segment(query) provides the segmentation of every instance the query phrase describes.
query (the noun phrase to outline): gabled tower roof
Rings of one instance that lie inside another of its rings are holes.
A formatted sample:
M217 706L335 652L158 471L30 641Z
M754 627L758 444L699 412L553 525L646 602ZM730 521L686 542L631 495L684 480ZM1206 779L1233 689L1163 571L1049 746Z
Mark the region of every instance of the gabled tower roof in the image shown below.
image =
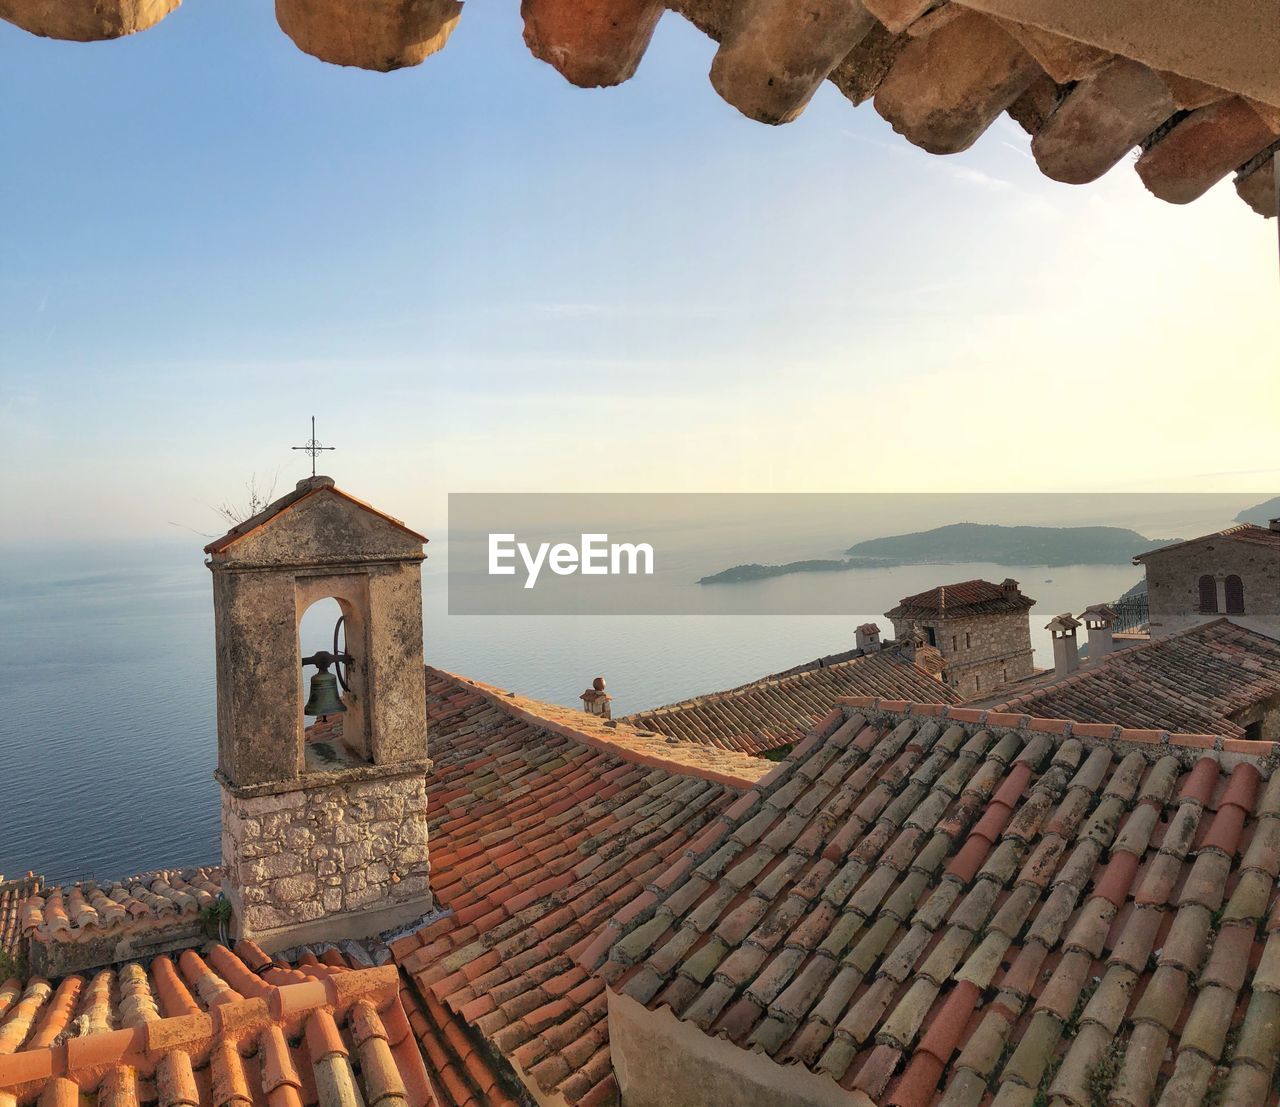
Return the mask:
M381 520L421 543L429 541L426 537L407 527L402 521L379 510L336 487L333 478L321 475L300 480L293 491L274 501L261 511L233 527L222 536L204 547L204 553L217 555L224 552L232 546L270 524L305 502L321 496L330 496L338 498Z

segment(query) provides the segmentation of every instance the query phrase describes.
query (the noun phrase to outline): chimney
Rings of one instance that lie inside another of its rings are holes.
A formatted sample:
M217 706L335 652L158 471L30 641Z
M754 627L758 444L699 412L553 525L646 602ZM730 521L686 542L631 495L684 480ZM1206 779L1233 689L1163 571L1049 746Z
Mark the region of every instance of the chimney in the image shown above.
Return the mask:
M611 696L605 691L606 683L604 677L600 676L594 679L591 687L582 693L580 697L583 703L583 709L588 713L606 719L611 719Z
M917 625L912 624L901 637L899 648L901 654L906 660L914 662L917 650L925 644L925 639Z
M856 627L855 642L857 648L865 653L875 652L881 648L880 629L876 623L869 622Z
M1087 629L1089 661L1097 661L1113 651L1113 627L1116 615L1114 609L1105 604L1095 604L1086 609L1080 617Z
M1050 630L1053 640L1055 676L1064 676L1076 670L1079 663L1076 630L1081 624L1069 613L1063 613L1054 618L1045 628Z
M1019 594L1019 585L1017 581L1011 578L1007 578L1001 583L1000 587L1003 595L1007 597L1016 596Z
M1270 518L1268 525L1270 530L1274 532L1280 532L1280 517L1276 518Z

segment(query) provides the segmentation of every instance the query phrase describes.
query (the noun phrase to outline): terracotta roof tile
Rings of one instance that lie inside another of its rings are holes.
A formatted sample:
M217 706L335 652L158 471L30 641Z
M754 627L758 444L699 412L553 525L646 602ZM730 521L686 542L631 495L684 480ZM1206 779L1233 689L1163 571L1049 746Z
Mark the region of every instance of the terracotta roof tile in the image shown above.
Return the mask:
M606 965L609 950L624 933L614 916L643 936L631 942L663 944L670 917L653 914L666 888L695 878L688 853L694 844L709 857L724 846L722 813L732 806L744 817L751 805L739 805L741 793L723 784L741 764L753 766L739 787L767 775L771 766L733 753L635 737L626 723L611 729L579 712L550 708L433 670L428 670L428 703L434 767L428 781L434 896L450 914L419 931L417 942L397 941L392 951L411 978L423 1039L450 1025L454 1056L427 1057L445 1086L467 1091L477 1105L500 1101L484 1095L465 1063L469 1055L491 1055L493 1073L508 1065L542 1095L559 1095L571 1104L613 1103L617 1094L609 1060L604 977L625 968L625 949ZM714 940L695 951L711 970L716 960ZM657 985L698 987L702 984L683 974ZM687 966L690 947L667 953L672 965ZM705 773L706 764L732 767L732 771ZM631 988L643 988L643 979L634 975Z
M996 704L994 710L1073 720L1072 732L1081 737L1105 737L1095 725L1117 723L1131 729L1127 741L1160 741L1162 731L1208 734L1238 741L1244 739L1245 730L1233 717L1251 706L1280 695L1280 640L1221 619L1115 652L1065 677L1046 676L1015 698ZM1245 747L1241 752L1259 752Z
M21 907L20 924L22 935L35 943L32 960L39 964L43 945L62 947L57 961L75 964L80 960L72 946L94 943L107 936L128 937L137 943L143 933L153 934L158 941L183 935L199 940L198 916L203 909L213 904L221 893L221 870L215 866L173 870L161 870L113 881L85 881L78 884L51 887L33 886ZM87 952L85 966L101 963Z
M637 996L650 1007L666 1006L701 1030L809 1068L891 1104L1030 1103L1040 1088L1078 1105L1088 1074L1118 1042L1116 1088L1144 1103L1161 1079L1196 1092L1204 1061L1226 1064L1232 1086L1254 1088L1253 1055L1222 1059L1228 1034L1256 1004L1249 1047L1255 1054L1280 1039L1268 1016L1280 996L1280 921L1261 936L1257 925L1271 900L1280 859L1280 791L1260 786L1264 764L1201 748L1173 732L1157 745L1128 741L1124 728L1107 727L1107 737L1077 736L1074 728L1042 729L1034 716L1009 729L979 718L863 699L846 703L849 725L789 756L780 773L735 805L728 836L744 844L732 863L695 880L691 868L661 891L652 926L623 924L612 957L634 964L630 979L647 981ZM803 778L819 793L797 835L791 784ZM712 974L699 965L704 931L717 935ZM699 865L717 848L710 842L689 847ZM1262 1063L1268 1076L1277 1058L1273 1051Z
M951 702L959 698L937 678L941 666L930 664L936 652L927 648L917 651L914 662L893 646L877 651L768 677L731 689L628 715L623 721L683 741L701 743L755 755L794 744L815 730L832 730L843 718L830 717L837 698L852 695L906 696Z
M903 598L897 606L887 613L885 617L898 621L925 618L963 618L1001 612L1028 610L1036 602L1022 594L1015 582L1009 581L1002 585L979 579L939 586L923 592Z
M73 974L54 987L38 977L27 982L17 1002L6 1003L0 990L0 1097L13 1096L18 1104L68 1101L73 1107L95 1096L103 1107L154 1100L163 1105L209 1106L256 1099L250 1089L258 1088L273 1107L315 1102L317 1085L345 1087L372 1107L456 1107L437 1101L401 1005L398 974L392 966L362 969L315 964L305 973L287 973L277 966L260 975L245 962L259 963L260 951L250 945L235 953L216 945L205 959L187 950L176 965L167 956L156 957L146 972L136 962L101 971L89 980ZM253 998L244 999L233 984L252 984Z

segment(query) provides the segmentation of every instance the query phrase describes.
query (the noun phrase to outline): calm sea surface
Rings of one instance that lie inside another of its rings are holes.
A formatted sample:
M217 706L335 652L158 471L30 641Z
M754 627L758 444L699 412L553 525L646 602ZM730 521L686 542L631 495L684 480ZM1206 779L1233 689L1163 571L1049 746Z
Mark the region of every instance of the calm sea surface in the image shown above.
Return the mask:
M0 759L0 874L34 869L53 877L118 876L150 868L210 862L218 858L213 634L209 576L198 550L186 547L78 548L0 555L0 624L3 628L0 692L5 754ZM577 695L598 674L606 675L619 714L726 687L852 645L854 625L876 619L901 596L945 581L1013 576L1039 601L1031 616L1038 664L1049 663L1049 638L1038 628L1060 610L1078 612L1090 602L1115 599L1139 578L1133 566L1040 569L969 564L798 576L729 587L775 589L781 604L811 590L855 589L862 616L449 617L441 568L429 561L423 578L427 661L531 696L577 706ZM332 625L304 624L304 648L325 646Z

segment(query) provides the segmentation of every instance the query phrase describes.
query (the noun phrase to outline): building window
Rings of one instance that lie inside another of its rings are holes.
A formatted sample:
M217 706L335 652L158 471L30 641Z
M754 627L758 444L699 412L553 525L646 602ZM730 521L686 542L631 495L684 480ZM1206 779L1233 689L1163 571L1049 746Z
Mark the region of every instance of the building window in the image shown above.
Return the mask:
M980 690L981 686L980 681L980 676L975 675L974 682L975 688L975 692Z
M1262 730L1262 721L1258 720L1246 725L1245 729L1245 739L1251 741L1261 741L1263 737Z
M1225 605L1227 614L1245 614L1243 580L1237 575L1232 574L1226 577L1225 584Z
M966 649L970 649L972 645L971 638L971 633L966 631L965 637L966 645Z
M1199 576L1198 586L1199 590L1199 613L1217 613L1218 609L1217 602L1217 590L1215 578L1210 573Z
M930 646L936 647L938 645L934 628L930 627L924 627L927 643Z
M1002 671L1002 682L1008 682L1007 670L1006 666Z
M953 635L952 637L951 646L953 652L958 650L958 641L957 636Z

